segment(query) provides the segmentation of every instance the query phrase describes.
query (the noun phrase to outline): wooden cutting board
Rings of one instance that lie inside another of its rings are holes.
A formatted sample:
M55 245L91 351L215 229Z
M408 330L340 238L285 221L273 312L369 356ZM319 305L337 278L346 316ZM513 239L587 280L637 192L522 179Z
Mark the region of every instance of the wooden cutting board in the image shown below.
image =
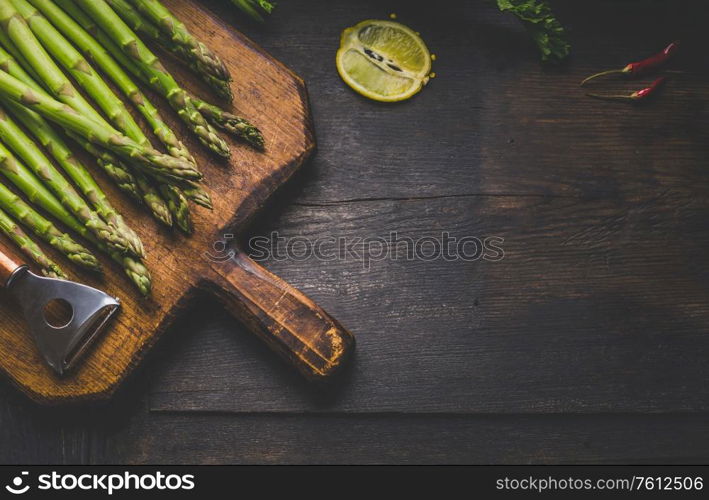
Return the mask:
M208 293L222 301L233 314L308 377L319 379L328 377L341 365L354 343L353 337L311 300L239 252L225 253L218 242L230 239L263 204L268 197L298 169L314 150L315 145L305 85L299 77L240 34L200 7L199 3L186 0L164 0L190 29L222 56L233 75L234 109L261 128L267 145L266 152L257 152L236 141L232 141L232 160L218 160L197 142L160 98L153 99L188 145L206 176L206 184L214 203L214 211L194 207L195 235L187 237L159 226L146 213L117 191L100 174L95 175L145 243L148 264L154 278L154 292L151 298L143 300L113 261L103 258L104 276L100 278L82 274L60 257L53 255L77 279L121 298L122 310L116 320L72 374L60 379L45 366L16 307L3 291L0 296L0 367L31 399L46 403L108 398L139 363L160 336L199 293ZM165 61L179 81L197 94L214 101L208 90L200 86L195 77L179 65Z

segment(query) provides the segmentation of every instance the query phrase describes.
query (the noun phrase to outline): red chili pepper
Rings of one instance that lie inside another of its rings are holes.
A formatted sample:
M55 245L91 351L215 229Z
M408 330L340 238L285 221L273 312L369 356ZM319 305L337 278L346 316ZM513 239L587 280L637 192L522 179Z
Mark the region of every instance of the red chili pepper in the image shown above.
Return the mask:
M591 80L599 77L611 74L621 74L631 76L638 76L649 72L662 66L674 56L680 46L680 41L675 41L669 45L661 52L643 60L626 65L624 68L606 71L592 75L580 82L582 86Z
M614 95L592 94L587 94L588 96L601 99L617 100L630 101L635 102L645 100L651 96L664 84L668 77L662 76L656 80L649 86L647 87L626 95Z

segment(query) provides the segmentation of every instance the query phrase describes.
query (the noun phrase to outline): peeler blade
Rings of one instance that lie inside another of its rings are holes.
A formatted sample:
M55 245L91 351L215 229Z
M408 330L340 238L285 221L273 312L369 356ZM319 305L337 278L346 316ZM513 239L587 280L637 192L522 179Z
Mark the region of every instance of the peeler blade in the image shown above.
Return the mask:
M37 276L25 267L18 269L8 282L7 289L16 298L22 309L26 320L40 352L47 363L60 377L72 368L118 310L120 306L120 301L97 289L73 282ZM52 326L45 317L45 306L56 300L65 301L71 308L71 317L64 326Z

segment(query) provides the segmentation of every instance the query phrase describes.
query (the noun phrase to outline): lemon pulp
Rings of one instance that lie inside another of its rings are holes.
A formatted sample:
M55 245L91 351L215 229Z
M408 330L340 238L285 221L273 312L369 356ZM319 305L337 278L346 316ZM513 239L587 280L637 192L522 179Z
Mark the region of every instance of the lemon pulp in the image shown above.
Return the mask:
M378 101L391 102L407 99L417 93L428 82L431 68L431 56L423 40L411 29L397 22L382 20L367 20L345 29L342 34L340 47L336 59L338 71L343 80L354 90L367 97Z

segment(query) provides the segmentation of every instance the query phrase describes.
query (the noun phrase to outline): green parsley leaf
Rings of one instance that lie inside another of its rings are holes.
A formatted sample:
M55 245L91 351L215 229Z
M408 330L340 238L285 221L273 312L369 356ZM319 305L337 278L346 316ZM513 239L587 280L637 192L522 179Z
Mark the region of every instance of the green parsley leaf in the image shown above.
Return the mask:
M570 50L570 46L566 39L564 28L556 18L547 2L543 0L496 0L500 11L509 12L515 15L522 21L540 50L541 57L544 62L560 62L568 56Z

